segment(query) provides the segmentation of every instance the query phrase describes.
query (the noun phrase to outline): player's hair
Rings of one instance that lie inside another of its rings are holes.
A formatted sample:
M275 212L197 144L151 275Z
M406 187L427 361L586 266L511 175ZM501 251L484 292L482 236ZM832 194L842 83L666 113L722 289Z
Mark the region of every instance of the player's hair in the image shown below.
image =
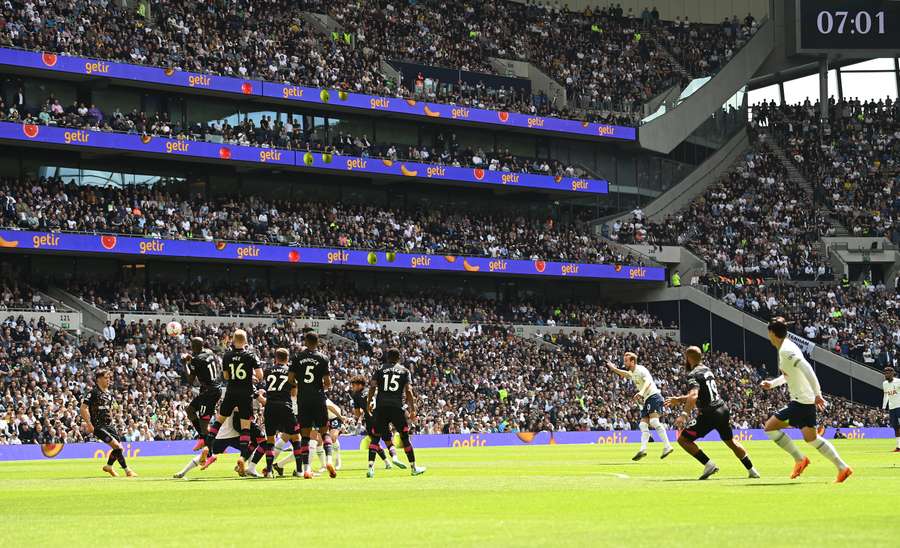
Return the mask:
M304 341L307 347L316 347L319 342L319 338L318 334L313 331L310 331L304 334Z
M637 354L629 351L624 354L624 358L626 359L630 358L636 360L637 360Z
M247 344L247 334L245 330L241 329L236 329L233 335L233 343L235 347L241 348Z
M894 367L890 365L888 365L884 367L884 371L889 371L887 370L894 371Z
M351 385L358 384L365 385L366 383L366 379L362 376L359 375L355 376L350 379L350 383Z
M109 376L110 372L110 370L106 368L100 368L95 371L95 379L98 379Z
M388 363L394 364L400 362L400 353L399 349L392 347L386 351L385 357Z
M200 337L192 337L190 341L191 345L191 349L193 353L198 353L202 352L204 344L204 340Z
M702 360L702 352L700 348L696 346L689 346L684 352L686 357L688 357L696 359L698 363ZM689 367L691 362L688 362Z
M779 316L774 318L769 322L768 326L768 330L773 333L777 337L781 339L786 338L787 334L787 321L783 317Z
M289 357L289 351L285 348L281 347L276 349L275 354L275 359L277 363L286 363Z

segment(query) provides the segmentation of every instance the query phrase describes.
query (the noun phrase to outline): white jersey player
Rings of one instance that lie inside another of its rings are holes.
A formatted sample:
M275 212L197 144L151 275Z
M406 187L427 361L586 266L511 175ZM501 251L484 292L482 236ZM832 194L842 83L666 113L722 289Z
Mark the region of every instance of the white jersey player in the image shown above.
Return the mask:
M883 383L884 397L882 407L889 409L890 425L894 430L896 438L896 444L894 452L900 452L900 379L896 378L893 367L887 366L884 370L885 379Z
M762 381L761 385L766 391L787 383L791 399L788 405L769 418L765 425L765 430L768 437L793 457L796 461L790 479L797 478L809 464L809 458L803 455L783 429L790 426L800 429L805 441L814 447L838 468L837 484L844 481L854 472L840 457L832 444L818 435L816 411L825 409L827 404L822 395L819 382L812 367L803 355L799 347L787 337L787 325L784 318L777 317L768 324L768 336L771 343L778 351L778 366L782 374L775 379Z
M647 368L636 363L637 355L632 352L625 352L623 359L624 369L618 369L612 362L607 360L607 368L621 377L631 380L637 389L634 400L642 405L641 412L641 420L639 426L641 433L641 448L631 460L638 461L645 457L648 442L650 438L650 428L653 428L664 445L663 452L660 458L664 459L673 452L673 448L668 438L665 426L660 422L659 418L663 411L664 401L660 391Z
M221 454L225 452L230 447L241 452L240 441L240 432L234 426L233 415L229 415L221 425L215 437L214 446L214 454ZM201 454L193 457L181 471L172 476L177 479L181 479L185 477L189 471L196 467L201 466ZM204 447L204 453L209 449ZM253 430L257 430L254 423Z

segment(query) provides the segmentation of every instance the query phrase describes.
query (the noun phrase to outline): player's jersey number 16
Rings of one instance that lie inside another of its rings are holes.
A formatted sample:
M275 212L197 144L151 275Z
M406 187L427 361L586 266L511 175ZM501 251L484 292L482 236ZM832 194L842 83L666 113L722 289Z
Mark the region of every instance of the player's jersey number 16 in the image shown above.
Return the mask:
M229 363L230 374L233 379L239 380L243 380L247 378L247 372L245 368L243 363Z

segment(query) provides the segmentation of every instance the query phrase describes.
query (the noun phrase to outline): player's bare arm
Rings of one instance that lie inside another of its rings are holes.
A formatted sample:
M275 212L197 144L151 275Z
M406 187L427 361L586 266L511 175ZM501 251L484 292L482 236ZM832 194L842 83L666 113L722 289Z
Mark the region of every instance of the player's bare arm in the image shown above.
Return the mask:
M331 380L330 375L325 375L322 380L323 386L324 389L327 390L331 389L332 385L332 381Z
M92 424L90 410L86 403L82 403L81 408L81 416L85 424L85 428L88 433L94 433L94 428Z
M367 395L366 402L366 406L370 413L374 411L373 403L374 399L377 389L377 381L373 378L370 382L370 386Z
M607 359L606 365L609 370L621 377L626 378L630 375L627 371L618 369L615 364L608 360Z
M411 387L408 383L405 389L405 394L406 400L408 407L409 419L415 421L416 419L416 411L415 396Z

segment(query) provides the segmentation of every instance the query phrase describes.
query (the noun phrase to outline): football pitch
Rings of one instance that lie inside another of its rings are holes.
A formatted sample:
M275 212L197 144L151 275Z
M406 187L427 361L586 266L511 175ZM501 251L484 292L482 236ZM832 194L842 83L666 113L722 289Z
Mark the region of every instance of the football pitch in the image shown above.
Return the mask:
M185 481L170 478L190 457L133 458L129 463L141 476L137 478L103 476L99 460L20 461L0 464L0 517L4 526L2 546L158 545L217 546L316 542L328 545L426 545L741 546L896 546L897 500L900 489L900 453L892 454L893 440L837 440L837 448L856 473L843 485L834 485L835 467L801 443L813 463L799 480L788 480L792 460L771 442L758 441L745 444L763 479L747 480L742 466L720 442L700 444L722 471L706 482L695 481L702 467L679 448L663 462L659 458L661 443L651 443L649 456L638 464L631 461L636 445L541 446L419 450L419 464L429 467L425 476L411 477L408 470L383 470L379 462L375 479L365 478L364 451L344 451L344 466L336 480L325 476L307 480L288 477L269 479L240 479L233 472L234 454L227 455L205 472L194 470Z

